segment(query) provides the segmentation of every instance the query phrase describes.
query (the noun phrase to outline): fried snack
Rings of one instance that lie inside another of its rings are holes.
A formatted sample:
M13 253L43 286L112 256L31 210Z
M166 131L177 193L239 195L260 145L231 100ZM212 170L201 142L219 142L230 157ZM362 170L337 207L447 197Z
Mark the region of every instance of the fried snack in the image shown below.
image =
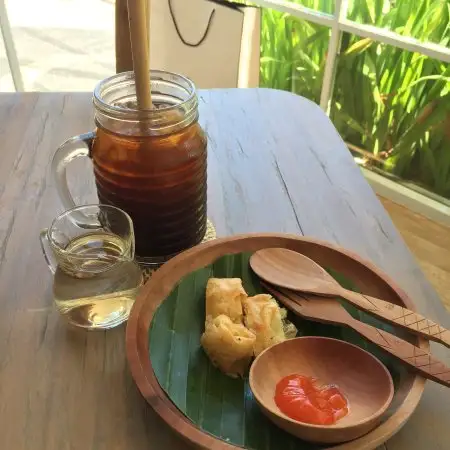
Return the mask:
M213 319L222 314L228 316L233 323L242 324L243 320L243 312L242 303L248 297L242 285L242 280L239 278L227 278L229 279L209 278L206 288L206 319Z
M256 339L255 334L248 330L244 325L233 323L228 316L221 314L214 318L208 319L205 324L205 331L201 338L201 344L207 354L213 365L230 377L236 378L239 376L243 377L247 371L253 356L253 352L254 344Z
M255 296L246 298L243 303L245 316L244 321L246 327L256 335L256 339L254 345L254 355L257 356L265 349L273 345L295 336L297 331L294 325L285 320L286 315L286 311L280 307L274 298L267 294L260 294ZM285 330L290 335L286 336Z

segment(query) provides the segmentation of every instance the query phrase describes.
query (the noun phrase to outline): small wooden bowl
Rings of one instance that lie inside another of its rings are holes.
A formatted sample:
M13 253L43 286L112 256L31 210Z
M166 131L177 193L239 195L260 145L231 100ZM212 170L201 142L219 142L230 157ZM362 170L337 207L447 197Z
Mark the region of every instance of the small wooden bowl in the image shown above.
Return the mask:
M250 369L250 386L255 398L265 415L278 426L288 432L302 439L319 443L340 443L355 439L367 433L376 427L392 401L394 394L393 382L389 371L376 357L357 346L341 340L322 337L309 336L288 340L267 349L256 358ZM309 424L296 421L283 414L276 405L274 399L276 384L284 377L294 374L316 377L321 384L336 384L349 402L349 413L335 424L326 426Z

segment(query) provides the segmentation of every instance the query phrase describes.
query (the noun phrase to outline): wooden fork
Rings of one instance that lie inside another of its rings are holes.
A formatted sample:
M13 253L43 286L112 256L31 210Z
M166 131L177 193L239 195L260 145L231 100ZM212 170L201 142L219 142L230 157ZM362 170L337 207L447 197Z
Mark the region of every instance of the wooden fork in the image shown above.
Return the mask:
M261 283L265 289L287 308L297 315L306 319L323 323L343 325L351 328L356 331L362 336L392 355L405 364L411 369L419 373L423 376L445 386L450 387L450 369L442 362L434 357L428 352L396 336L353 318L339 302L333 298L299 294L295 292L263 283Z

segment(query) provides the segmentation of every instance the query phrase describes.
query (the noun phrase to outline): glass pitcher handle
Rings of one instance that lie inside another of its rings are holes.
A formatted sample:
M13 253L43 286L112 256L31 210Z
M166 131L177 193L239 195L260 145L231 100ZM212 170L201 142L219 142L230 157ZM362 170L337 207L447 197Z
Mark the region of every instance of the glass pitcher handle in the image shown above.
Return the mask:
M57 262L55 257L53 253L52 252L48 236L48 229L45 229L40 232L40 242L43 255L51 272L55 274L57 267Z
M51 165L51 172L55 178L57 191L61 200L65 210L71 209L76 206L72 196L68 187L66 171L67 165L76 158L83 157L89 157L93 141L95 137L96 132L90 132L73 137L64 142L55 152Z

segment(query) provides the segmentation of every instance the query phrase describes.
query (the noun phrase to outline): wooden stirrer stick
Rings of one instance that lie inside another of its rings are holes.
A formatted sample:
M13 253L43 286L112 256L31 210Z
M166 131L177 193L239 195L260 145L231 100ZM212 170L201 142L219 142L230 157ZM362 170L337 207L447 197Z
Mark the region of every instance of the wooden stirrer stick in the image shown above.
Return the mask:
M133 64L135 76L137 103L139 109L143 110L152 108L150 81L149 71L150 69L148 49L149 49L147 22L147 13L150 7L146 0L128 0L128 12L131 44Z

